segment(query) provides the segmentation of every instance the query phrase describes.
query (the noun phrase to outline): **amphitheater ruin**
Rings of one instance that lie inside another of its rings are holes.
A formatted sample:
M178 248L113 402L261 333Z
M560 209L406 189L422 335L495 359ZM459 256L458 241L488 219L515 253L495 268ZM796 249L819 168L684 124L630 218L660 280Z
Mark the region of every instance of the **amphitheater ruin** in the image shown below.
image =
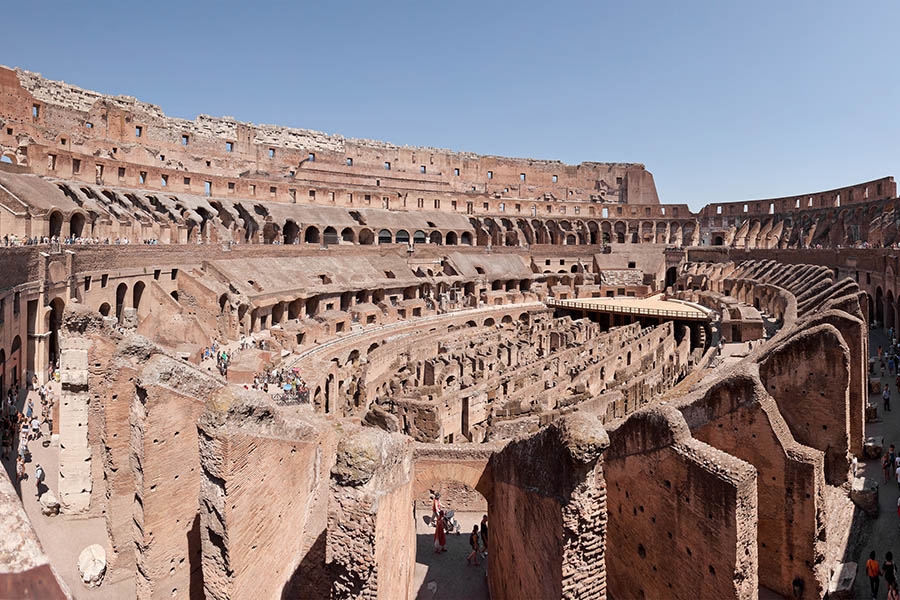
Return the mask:
M384 143L203 115L179 120L136 98L98 94L18 69L0 68L0 391L13 414L43 385L56 393L50 428L31 449L46 465L48 489L37 503L32 479L16 483L14 451L0 485L0 596L38 598L425 598L431 576L416 574L430 553L431 492L440 491L448 507L487 513L491 531L483 598L512 599L854 597L859 535L869 518L856 494L856 464L865 460L871 333L900 326L897 189L893 177L792 197L711 204L694 214L688 206L660 203L652 174L641 164L518 159ZM89 588L64 550L90 525L106 555L105 580Z

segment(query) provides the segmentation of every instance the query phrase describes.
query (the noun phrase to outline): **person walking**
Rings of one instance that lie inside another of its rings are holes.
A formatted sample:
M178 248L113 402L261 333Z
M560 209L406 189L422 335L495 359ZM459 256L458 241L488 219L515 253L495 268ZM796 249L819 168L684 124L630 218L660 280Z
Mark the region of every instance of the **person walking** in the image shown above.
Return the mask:
M434 538L434 549L435 553L446 552L446 533L444 527L444 514L442 510L438 515Z
M890 401L891 397L890 384L886 383L883 390L882 394L884 410L886 412L890 412Z
M870 585L871 596L873 600L877 598L880 582L881 568L876 558L876 553L874 550L870 552L869 558L866 563L866 573L869 579Z
M21 456L17 456L16 463L16 469L17 483L21 485L21 481L26 477L25 465L25 461Z
M887 600L900 600L900 590L899 592L896 584L888 584L888 589Z
M889 453L885 452L882 457L881 462L882 469L883 471L884 483L888 482L890 477L891 465Z
M888 551L885 555L885 560L882 564L881 573L884 577L887 584L890 588L892 586L896 588L897 584L896 573L896 569L893 560L892 552Z
M473 526L473 530L470 535L469 542L472 549L466 560L468 565L474 565L479 567L480 563L478 559L479 545L479 526L477 524Z
M442 506L440 500L441 496L439 492L434 492L432 495L432 525L435 527L442 511Z
M45 478L45 474L40 464L37 464L35 470L36 497L36 498L40 498L42 492L42 488L43 482Z
M487 515L484 515L481 521L480 527L480 531L482 546L483 553L481 554L485 557L487 556L488 544L488 519Z

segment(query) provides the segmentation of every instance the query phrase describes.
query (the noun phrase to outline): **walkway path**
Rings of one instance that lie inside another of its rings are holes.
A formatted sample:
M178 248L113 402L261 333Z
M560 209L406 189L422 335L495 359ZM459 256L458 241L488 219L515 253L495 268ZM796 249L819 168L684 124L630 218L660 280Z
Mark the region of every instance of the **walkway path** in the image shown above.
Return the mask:
M900 490L895 479L884 484L880 460L868 460L860 466L867 477L879 483L879 514L877 519L867 522L871 527L861 533L865 541L861 548L862 554L858 557L849 557L859 562L856 583L856 593L858 598L870 598L868 580L865 573L864 563L870 551L875 550L879 561L883 561L886 551L892 551L896 562L900 563L900 531L897 507ZM894 383L896 375L891 375L885 372L885 376L881 377L882 385L889 385L892 393L892 411L884 413L880 395L870 395L869 402L877 404L880 421L866 424L866 436L883 436L885 447L893 443L900 449L900 395ZM873 329L870 333L870 355L876 357L878 345L887 348L889 343L887 335L882 329ZM882 579L878 599L886 599L886 583Z

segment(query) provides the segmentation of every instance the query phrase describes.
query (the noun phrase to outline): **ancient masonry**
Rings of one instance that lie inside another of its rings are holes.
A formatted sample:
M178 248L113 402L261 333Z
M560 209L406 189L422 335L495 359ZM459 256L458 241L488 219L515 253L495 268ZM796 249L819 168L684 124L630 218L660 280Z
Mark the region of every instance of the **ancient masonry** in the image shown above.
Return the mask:
M57 422L61 512L105 520L109 569L129 573L138 598L415 598L416 533L412 510L438 488L457 506L485 507L491 524L488 582L492 599L757 598L761 589L791 598L798 581L813 599L844 585L850 528L863 517L850 499L853 457L862 457L868 381L868 329L900 325L898 257L877 247L900 241L897 192L893 177L796 197L708 205L695 215L686 206L659 203L652 175L641 164L555 162L410 147L204 116L191 121L169 118L157 107L129 97L101 95L19 70L0 68L0 389L47 379L57 364L62 388ZM67 597L69 588L44 552L10 481L0 480L0 596ZM271 366L303 374L310 402L290 404L251 385L255 374ZM222 376L201 354L213 341L233 345L252 338ZM728 362L719 356L718 341L754 343ZM660 294L675 310L638 309L638 300ZM633 303L604 309L596 301L613 297Z

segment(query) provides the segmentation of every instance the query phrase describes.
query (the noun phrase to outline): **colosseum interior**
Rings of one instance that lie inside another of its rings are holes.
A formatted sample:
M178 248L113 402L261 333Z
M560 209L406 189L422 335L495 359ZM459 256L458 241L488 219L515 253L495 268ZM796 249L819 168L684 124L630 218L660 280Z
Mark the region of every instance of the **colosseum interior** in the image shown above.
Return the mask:
M98 94L18 69L0 68L0 380L6 416L49 388L52 401L20 484L16 474L17 438L0 482L0 596L26 598L545 598L598 599L851 598L862 588L861 552L874 528L880 470L869 453L885 443L872 428L881 385L873 347L900 323L899 199L893 177L792 197L711 204L699 211L660 202L652 175L642 164L585 162L577 165L412 147L206 116L179 120L136 98ZM463 536L449 536L450 555L465 557L470 527L488 515L491 548L478 571L432 551L431 494L437 491L465 524ZM100 546L100 575L84 573L82 549ZM38 461L47 473L43 493L32 472Z

